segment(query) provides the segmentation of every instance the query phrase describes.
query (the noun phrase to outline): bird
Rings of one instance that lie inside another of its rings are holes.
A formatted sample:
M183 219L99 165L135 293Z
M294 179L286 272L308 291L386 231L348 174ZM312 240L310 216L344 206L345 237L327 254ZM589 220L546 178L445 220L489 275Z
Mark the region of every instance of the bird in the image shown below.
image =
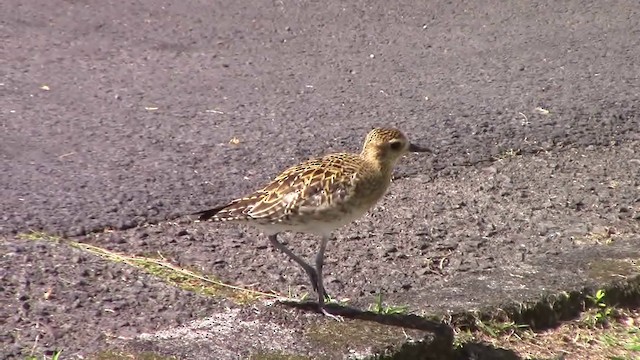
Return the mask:
M399 159L408 152L425 153L432 153L431 149L413 144L400 130L393 128L374 128L367 135L360 153L336 153L310 159L285 170L262 188L248 195L213 208L193 213L201 221L244 223L255 226L264 233L272 246L286 255L300 266L308 276L311 286L318 297L318 309L323 315L335 317L326 310L326 301L329 297L323 282L323 269L325 252L333 231L361 217L381 199L386 192L391 182L393 169ZM315 268L278 240L278 234L282 232L305 233L319 236L321 240L315 259Z

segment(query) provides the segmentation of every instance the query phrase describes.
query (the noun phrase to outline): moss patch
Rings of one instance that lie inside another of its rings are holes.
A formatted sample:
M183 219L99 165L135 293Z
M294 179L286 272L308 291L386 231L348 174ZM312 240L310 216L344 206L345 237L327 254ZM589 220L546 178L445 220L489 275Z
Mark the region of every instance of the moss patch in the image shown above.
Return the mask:
M343 353L350 353L356 356L359 352L363 354L372 354L370 359L397 359L426 358L424 354L430 351L434 354L438 354L438 359L447 358L452 348L450 339L436 337L429 332L379 324L375 322L361 321L349 321L345 322L337 322L323 323L312 327L305 333L310 342L322 348L337 350Z
M614 279L626 278L635 275L640 274L640 265L638 259L603 259L588 264L588 273L590 277L600 281L604 281Z
M337 348L349 348L354 346L363 347L384 347L389 344L404 341L406 337L400 328L395 328L371 322L348 322L324 322L310 328L306 334L309 339L314 342L323 347Z

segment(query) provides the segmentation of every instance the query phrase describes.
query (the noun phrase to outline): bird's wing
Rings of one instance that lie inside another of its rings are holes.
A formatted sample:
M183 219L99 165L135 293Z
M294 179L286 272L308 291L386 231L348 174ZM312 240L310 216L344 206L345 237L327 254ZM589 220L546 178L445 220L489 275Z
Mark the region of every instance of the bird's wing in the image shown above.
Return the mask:
M289 218L311 209L338 204L345 201L351 195L353 181L359 169L358 162L358 155L352 154L334 154L321 158L309 160L284 171L265 187L247 196L233 201L225 206L209 210L214 212L209 218L213 217L219 220L243 220L252 219L270 221L276 221ZM206 211L200 213L202 221L204 218Z

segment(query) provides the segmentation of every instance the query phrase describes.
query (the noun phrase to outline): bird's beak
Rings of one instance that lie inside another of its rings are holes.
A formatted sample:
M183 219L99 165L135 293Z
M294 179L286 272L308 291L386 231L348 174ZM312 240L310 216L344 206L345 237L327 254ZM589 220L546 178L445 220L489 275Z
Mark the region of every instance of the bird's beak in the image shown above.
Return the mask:
M411 152L417 152L432 153L431 149L425 147L421 147L411 143L408 148L408 151Z

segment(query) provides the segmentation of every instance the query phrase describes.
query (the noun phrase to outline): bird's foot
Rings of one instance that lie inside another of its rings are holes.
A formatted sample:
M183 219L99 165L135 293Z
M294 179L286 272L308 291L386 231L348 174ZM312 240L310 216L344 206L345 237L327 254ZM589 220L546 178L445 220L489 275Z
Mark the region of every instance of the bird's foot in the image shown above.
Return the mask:
M329 313L325 307L324 308L324 304L320 304L319 307L320 312L325 316L331 319L339 322L343 322L344 320L342 316L336 315Z

